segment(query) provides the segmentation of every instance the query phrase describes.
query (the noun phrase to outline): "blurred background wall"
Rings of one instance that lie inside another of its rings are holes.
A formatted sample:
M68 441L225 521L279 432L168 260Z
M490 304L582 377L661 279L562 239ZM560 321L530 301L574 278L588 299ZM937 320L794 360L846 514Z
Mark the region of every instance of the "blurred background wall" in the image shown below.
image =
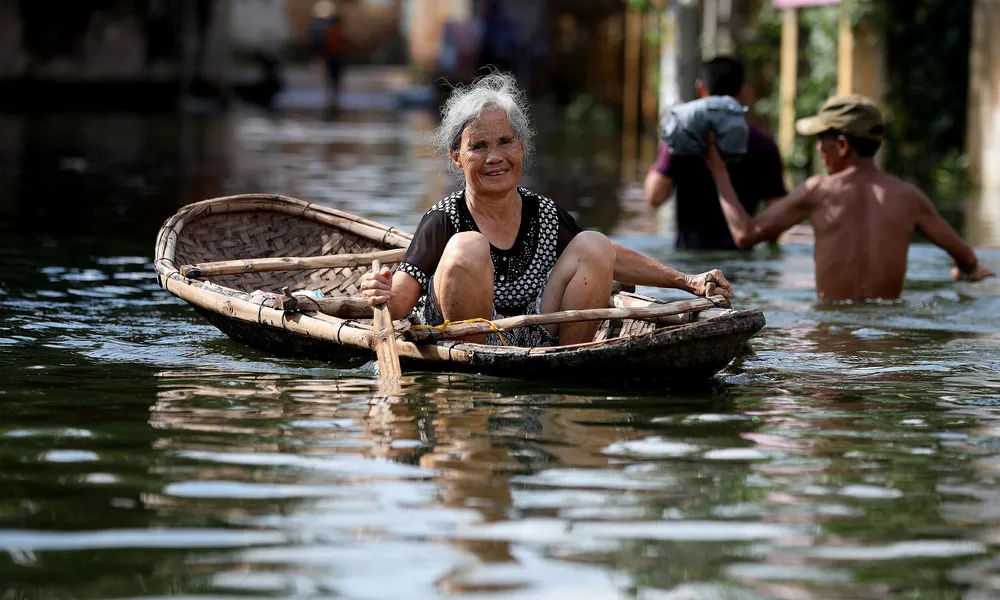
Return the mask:
M414 88L446 89L442 82L458 83L478 75L485 62L515 72L534 100L555 106L572 124L621 130L626 157L635 156L638 171L654 146L659 114L673 103L690 99L699 61L721 53L736 53L746 61L752 90L751 118L780 137L789 170L798 180L816 168L810 141L788 134L789 119L813 111L826 96L844 88L874 95L891 118L883 165L944 197L975 186L1000 187L1000 53L994 33L1000 21L999 0L883 0L839 2L835 0L336 0L336 10L346 24L345 59L349 68L390 67ZM189 97L215 99L223 109L234 90L271 76L276 90L294 84L293 73L317 63L308 33L315 18L316 0L84 0L56 3L29 0L0 1L0 107L42 110L124 106L136 109L178 110ZM782 72L793 89L781 91Z

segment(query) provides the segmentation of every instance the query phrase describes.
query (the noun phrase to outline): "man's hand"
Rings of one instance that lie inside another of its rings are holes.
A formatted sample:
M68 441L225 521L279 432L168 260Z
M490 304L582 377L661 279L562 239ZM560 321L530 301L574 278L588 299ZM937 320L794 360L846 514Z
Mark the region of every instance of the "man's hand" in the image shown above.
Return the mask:
M732 294L732 289L731 285L719 269L715 269L698 275L687 275L688 291L697 296L710 296L716 294L720 294L729 299Z
M975 267L971 272L963 273L960 269L956 267L952 269L952 278L957 281L961 280L965 280L973 282L977 282L989 277L997 275L992 271L981 263L977 263Z
M707 148L703 156L704 159L710 171L715 172L719 170L725 170L726 168L725 162L722 157L716 145L716 137L714 132L709 132Z

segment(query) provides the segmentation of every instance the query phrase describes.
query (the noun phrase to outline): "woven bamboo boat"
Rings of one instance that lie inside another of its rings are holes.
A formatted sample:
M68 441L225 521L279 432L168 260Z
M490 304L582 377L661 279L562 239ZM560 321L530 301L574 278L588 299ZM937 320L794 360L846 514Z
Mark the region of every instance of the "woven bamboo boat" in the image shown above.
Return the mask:
M334 209L278 195L241 195L207 200L185 206L165 222L157 237L154 263L160 287L196 308L208 321L236 341L276 355L316 358L344 364L360 364L375 358L371 311L360 297L359 280L377 257L390 267L398 263L411 238L408 233ZM608 318L602 321L593 342L569 346L539 348L486 346L455 339L414 340L401 336L395 341L403 370L443 370L525 378L622 381L651 380L691 383L707 380L748 349L748 340L766 324L759 309L735 310L720 302L704 298L667 303L616 288L611 305L628 314L659 311L654 318ZM397 332L408 329L404 320L395 322Z

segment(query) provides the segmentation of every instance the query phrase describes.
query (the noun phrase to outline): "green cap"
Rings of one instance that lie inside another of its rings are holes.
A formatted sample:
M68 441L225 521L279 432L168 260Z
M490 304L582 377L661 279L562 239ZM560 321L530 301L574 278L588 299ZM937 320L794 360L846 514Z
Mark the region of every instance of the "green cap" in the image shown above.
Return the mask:
M803 135L817 135L829 130L837 130L846 135L878 141L882 141L884 136L884 123L882 115L875 103L863 96L858 95L833 96L825 102L816 116L801 119L796 122L796 130Z

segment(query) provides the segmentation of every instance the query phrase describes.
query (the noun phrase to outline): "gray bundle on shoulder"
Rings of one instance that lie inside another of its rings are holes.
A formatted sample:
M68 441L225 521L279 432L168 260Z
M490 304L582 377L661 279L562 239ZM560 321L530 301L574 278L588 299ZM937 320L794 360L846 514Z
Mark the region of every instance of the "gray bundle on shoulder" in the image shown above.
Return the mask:
M724 159L731 160L746 154L748 145L749 129L745 117L746 108L735 99L728 96L711 96L673 106L661 123L660 136L670 149L672 154L678 156L701 156L707 148L709 132L714 132L717 146Z

